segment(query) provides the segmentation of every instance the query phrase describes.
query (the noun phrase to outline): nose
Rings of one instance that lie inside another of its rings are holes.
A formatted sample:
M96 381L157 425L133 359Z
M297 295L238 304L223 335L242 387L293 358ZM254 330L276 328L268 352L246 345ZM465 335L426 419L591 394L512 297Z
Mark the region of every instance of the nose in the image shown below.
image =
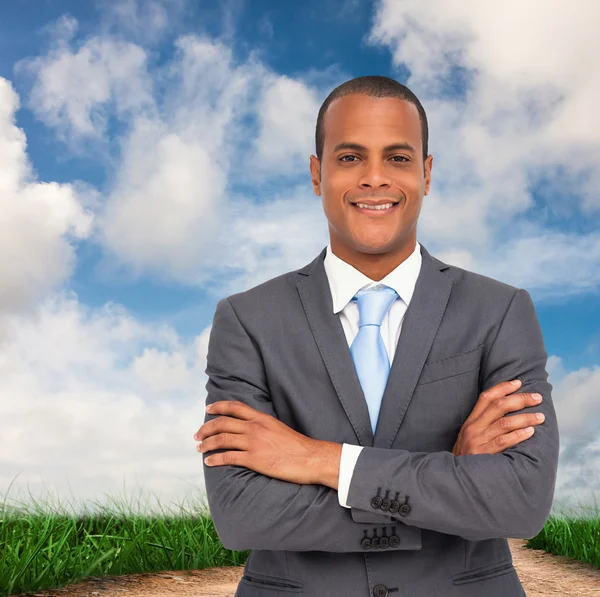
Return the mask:
M368 163L359 180L359 185L363 188L391 187L391 180L384 167L377 159Z

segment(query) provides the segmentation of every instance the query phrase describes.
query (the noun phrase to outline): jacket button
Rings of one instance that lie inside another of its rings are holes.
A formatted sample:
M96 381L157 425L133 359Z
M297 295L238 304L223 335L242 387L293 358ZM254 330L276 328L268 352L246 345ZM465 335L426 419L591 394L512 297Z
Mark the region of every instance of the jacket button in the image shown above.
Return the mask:
M395 499L391 501L391 504L389 510L390 513L394 514L398 512L400 504L398 500L399 494L399 492L396 492Z
M398 536L394 535L393 535L389 537L389 547L393 548L398 547L398 546L400 543L400 539Z
M380 507L381 510L386 511L390 509L391 501L390 499L386 498L384 498Z
M371 545L371 540L367 537L366 537L361 540L361 547L364 549L370 549Z
M388 595L388 590L386 586L382 584L377 584L379 585L375 585L373 592L374 597L387 597Z
M405 516L410 513L411 509L407 502L408 502L409 496L405 496L405 503L401 505L399 509L399 513L401 516Z
M382 498L379 496L377 496L372 499L371 504L373 508L378 509L380 508L382 503Z
M389 545L389 537L382 537L381 539L380 537L379 544L380 548L386 549Z

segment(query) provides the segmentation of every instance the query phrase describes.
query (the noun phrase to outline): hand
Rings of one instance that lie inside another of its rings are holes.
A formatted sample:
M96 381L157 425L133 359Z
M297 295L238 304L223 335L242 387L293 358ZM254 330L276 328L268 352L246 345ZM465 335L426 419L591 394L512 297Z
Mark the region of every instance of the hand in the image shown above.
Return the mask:
M537 420L535 412L507 417L503 417L506 413L515 411L534 405L538 405L542 401L535 401L532 393L521 393L507 396L521 385L516 386L508 382L502 382L481 393L473 410L462 426L452 451L453 456L479 453L496 454L531 437L534 431L533 426L530 432L523 428L542 424L544 420Z
M227 465L242 466L271 477L300 484L311 484L318 483L319 456L322 442L300 434L272 416L257 410L240 401L223 400L211 403L209 414L220 414L229 416L220 416L204 423L193 438L202 442L197 449L201 452L230 448L234 451L223 452L211 455L205 463L209 466Z

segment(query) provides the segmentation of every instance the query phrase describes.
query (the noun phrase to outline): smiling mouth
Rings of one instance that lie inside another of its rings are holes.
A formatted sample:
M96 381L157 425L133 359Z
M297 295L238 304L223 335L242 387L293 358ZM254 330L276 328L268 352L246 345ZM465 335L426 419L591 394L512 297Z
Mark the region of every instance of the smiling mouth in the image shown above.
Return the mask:
M386 204L382 204L378 206L366 207L360 207L359 204L365 206L365 204L360 204L354 203L350 204L360 213L368 215L376 216L380 216L390 214L398 208L399 203L394 203L390 202Z

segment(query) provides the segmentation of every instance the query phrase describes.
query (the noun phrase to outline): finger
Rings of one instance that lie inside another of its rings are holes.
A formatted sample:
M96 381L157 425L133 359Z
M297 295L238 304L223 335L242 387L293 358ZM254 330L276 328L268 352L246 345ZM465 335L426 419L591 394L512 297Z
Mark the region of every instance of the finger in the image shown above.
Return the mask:
M209 437L221 433L228 433L243 434L245 429L244 421L241 420L234 417L224 416L219 416L205 423L194 436L194 439L204 442Z
M227 415L222 418L234 420L255 420L257 415L266 416L265 414L241 402L235 401L219 401L212 404L207 405L206 410L210 409L209 415L217 415L228 410L232 411ZM221 417L215 419L211 419L202 425L197 432L193 435L193 439L198 440L203 439L207 430L211 433L215 433L215 429L210 424ZM249 410L253 412L253 416L242 416ZM226 405L233 403L237 405L232 408ZM233 431L240 432L237 427L232 429ZM242 408L238 408L240 404Z
M228 449L248 451L249 447L248 435L232 433L218 433L220 434L213 435L204 440L197 448L199 452L203 453L216 450Z
M219 401L206 405L205 410L211 415L223 414L240 419L249 420L256 418L257 415L262 414L261 411L256 410L242 402L238 401ZM194 434L193 439L198 440L203 440L202 433L201 433L205 425L212 421L212 420L206 423Z
M499 435L491 441L484 445L483 450L486 453L499 453L531 437L535 431L534 427L528 427L524 429L518 429L506 434Z
M478 418L485 412L493 401L497 399L503 398L517 391L520 387L520 383L517 385L513 385L510 380L505 382L501 382L480 393L479 398L470 416L472 418ZM489 422L491 423L499 417L497 417Z
M525 408L539 405L543 399L542 395L538 393L532 393L529 392L525 393L520 393L504 398L505 403L503 407L507 412L512 412L524 409Z
M510 412L515 412L540 403L533 398L534 394L530 393L519 393L511 396L505 396L492 400L480 418L483 424L490 426ZM511 416L506 419L514 418Z
M203 461L206 465L211 466L229 465L230 466L241 466L246 468L250 468L247 463L247 452L241 451L228 451L210 455L204 458Z
M264 414L259 411L240 401L232 400L222 400L206 405L206 411L210 414L222 414L231 416L245 420L250 420L256 417L257 414Z
M498 384L480 393L477 401L467 420L478 418L486 409L491 401L497 398L505 396L518 390L521 384L513 385L509 380Z
M544 419L538 419L535 413L521 414L523 415L505 416L500 418L494 423L489 426L483 434L483 438L486 443L488 443L494 440L499 436L506 435L515 430L522 430L527 427L542 424Z

